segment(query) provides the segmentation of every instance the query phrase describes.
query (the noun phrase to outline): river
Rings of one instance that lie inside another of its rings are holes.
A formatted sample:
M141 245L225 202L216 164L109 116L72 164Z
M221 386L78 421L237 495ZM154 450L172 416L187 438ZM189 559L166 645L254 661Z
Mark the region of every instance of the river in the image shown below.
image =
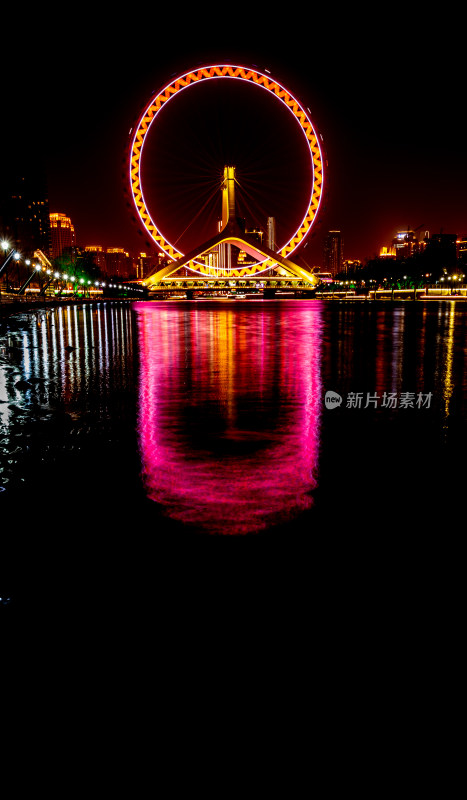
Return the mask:
M0 482L2 594L9 604L29 604L43 598L99 595L101 604L159 581L168 555L198 564L215 553L242 555L274 552L288 566L309 564L312 573L322 553L338 552L341 566L347 559L410 560L454 536L463 505L467 385L466 306L456 301L357 302L308 300L234 301L191 301L73 304L18 313L2 320L0 331Z

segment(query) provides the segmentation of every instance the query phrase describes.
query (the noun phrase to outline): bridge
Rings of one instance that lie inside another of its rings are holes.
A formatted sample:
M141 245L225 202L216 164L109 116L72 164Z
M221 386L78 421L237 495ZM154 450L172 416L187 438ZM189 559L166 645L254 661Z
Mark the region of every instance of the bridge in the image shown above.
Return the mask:
M143 284L153 297L184 295L189 299L195 296L255 294L273 298L276 294L307 295L315 290L320 281L314 274L266 246L253 235L245 230L236 213L235 186L236 182L235 167L225 165L222 185L222 218L219 233L184 255L172 260L145 278ZM234 246L257 261L246 266L231 265L230 246Z

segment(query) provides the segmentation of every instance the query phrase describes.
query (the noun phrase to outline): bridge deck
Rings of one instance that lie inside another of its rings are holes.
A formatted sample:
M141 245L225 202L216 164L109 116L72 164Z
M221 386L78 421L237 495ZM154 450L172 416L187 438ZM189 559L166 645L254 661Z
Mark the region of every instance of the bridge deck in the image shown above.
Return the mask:
M266 278L250 277L239 278L213 277L200 278L186 277L174 277L166 278L150 285L150 292L161 292L185 290L223 290L230 291L234 289L250 290L279 289L308 290L316 291L316 284L305 281L299 278L291 277L275 277Z

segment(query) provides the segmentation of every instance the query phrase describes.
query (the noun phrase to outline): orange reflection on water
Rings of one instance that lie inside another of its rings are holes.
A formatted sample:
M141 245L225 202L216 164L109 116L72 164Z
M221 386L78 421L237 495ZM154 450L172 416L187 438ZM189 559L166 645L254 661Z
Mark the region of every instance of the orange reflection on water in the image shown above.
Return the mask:
M312 505L311 492L316 486L321 388L320 376L321 304L314 302L259 302L235 303L221 302L143 303L136 306L140 364L138 426L143 480L148 497L160 504L167 517L217 535L255 532L292 519Z

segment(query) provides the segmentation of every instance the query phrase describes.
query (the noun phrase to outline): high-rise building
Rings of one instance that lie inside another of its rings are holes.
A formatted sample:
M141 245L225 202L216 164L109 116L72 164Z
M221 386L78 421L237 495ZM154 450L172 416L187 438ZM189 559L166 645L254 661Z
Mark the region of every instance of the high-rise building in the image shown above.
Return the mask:
M456 242L457 248L457 257L464 267L467 263L467 236L463 235L458 238Z
M129 255L129 253L122 248L107 248L106 255L107 275L112 278L117 279L130 279L135 277L136 271L133 267L133 262Z
M458 247L457 242L457 236L453 234L438 233L440 234L432 234L426 243L426 253L428 258L434 263L441 267L447 268L451 268L456 265Z
M251 265L257 263L257 258L249 254L245 251L243 249L239 249L237 259L237 267L246 267ZM249 237L254 239L262 244L264 233L260 228L254 228L247 230L245 227L245 232Z
M3 165L0 183L0 232L1 238L7 241L24 256L32 256L35 250L40 250L49 258L51 245L50 236L49 211L47 185L45 172L38 163L22 165L18 163Z
M76 245L75 232L74 227L69 217L62 213L54 212L50 214L51 248L51 255L52 259L57 258L63 255L65 251L71 252Z
M396 259L401 260L412 256L419 252L419 243L414 231L408 230L398 232L392 242L392 251L395 253Z
M141 252L138 257L136 265L136 279L143 279L152 273L161 266L162 254L154 255Z
M326 237L324 245L324 265L325 271L330 272L333 277L338 273L342 271L343 259L343 237L341 231L329 231Z
M103 247L98 245L89 245L84 248L86 254L90 254L92 258L93 262L98 268L102 275L107 275L105 253Z

